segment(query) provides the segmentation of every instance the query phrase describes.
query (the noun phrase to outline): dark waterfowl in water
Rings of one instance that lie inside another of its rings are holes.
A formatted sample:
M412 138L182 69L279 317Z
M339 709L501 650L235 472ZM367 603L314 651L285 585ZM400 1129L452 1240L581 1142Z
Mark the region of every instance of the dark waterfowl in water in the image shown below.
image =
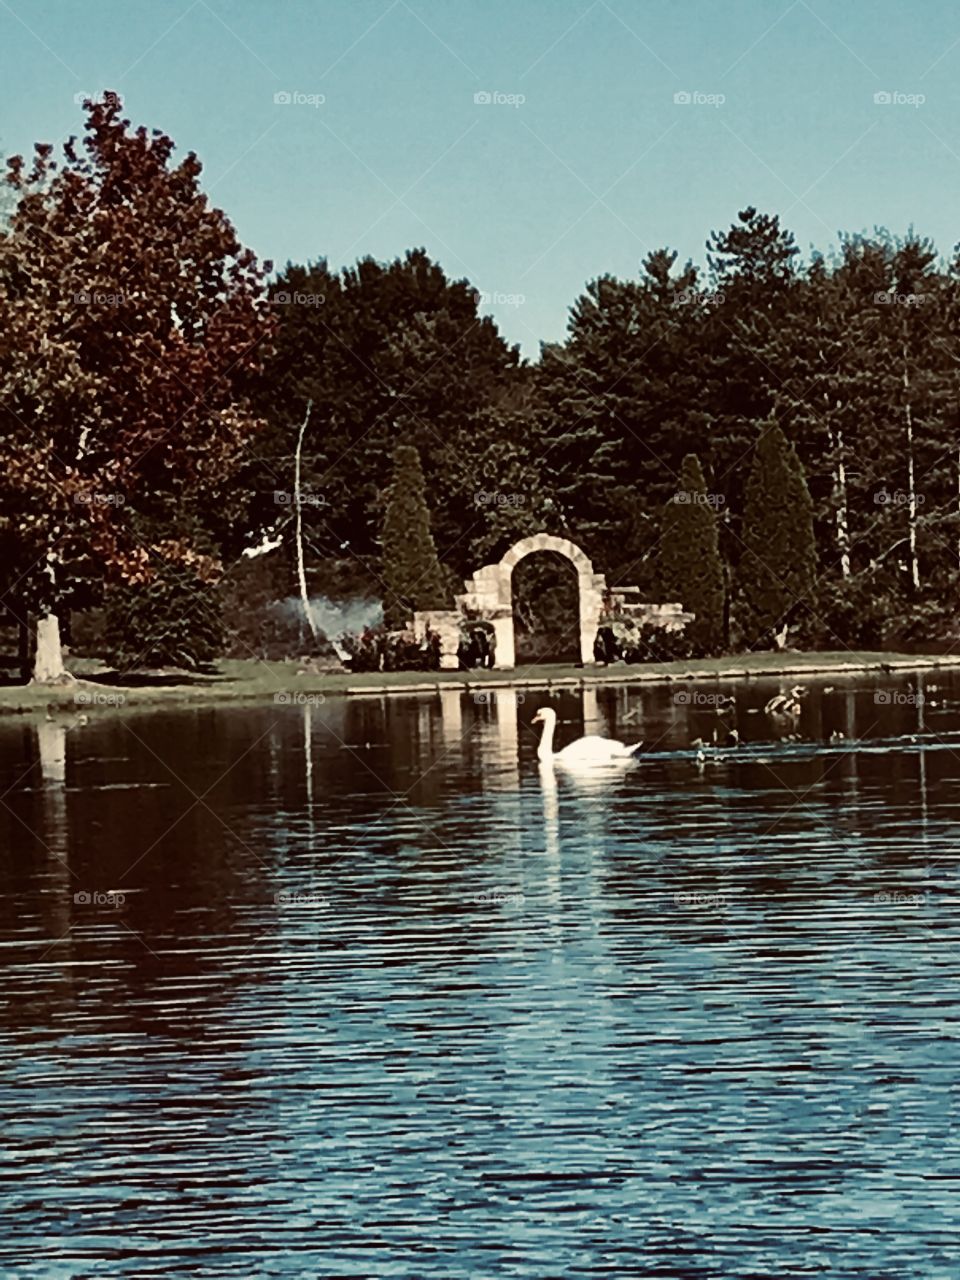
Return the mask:
M789 692L776 695L767 702L764 709L767 715L777 717L797 718L801 715L801 699L806 696L807 691L801 686L794 686Z

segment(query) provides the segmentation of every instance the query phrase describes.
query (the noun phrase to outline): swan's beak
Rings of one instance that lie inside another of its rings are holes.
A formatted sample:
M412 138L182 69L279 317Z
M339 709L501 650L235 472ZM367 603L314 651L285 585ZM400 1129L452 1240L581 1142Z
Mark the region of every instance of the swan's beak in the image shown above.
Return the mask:
M537 711L533 717L531 723L543 723L543 716L541 711Z

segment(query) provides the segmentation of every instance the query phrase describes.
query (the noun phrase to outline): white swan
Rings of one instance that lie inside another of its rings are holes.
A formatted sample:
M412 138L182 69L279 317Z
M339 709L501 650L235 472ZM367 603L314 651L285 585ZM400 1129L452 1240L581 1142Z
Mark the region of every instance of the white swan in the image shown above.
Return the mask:
M538 758L542 764L553 763L570 768L579 768L629 763L640 749L640 744L631 745L598 736L585 736L571 743L556 753L553 749L553 738L558 715L554 709L548 707L539 709L533 718L533 722L544 725L537 752Z

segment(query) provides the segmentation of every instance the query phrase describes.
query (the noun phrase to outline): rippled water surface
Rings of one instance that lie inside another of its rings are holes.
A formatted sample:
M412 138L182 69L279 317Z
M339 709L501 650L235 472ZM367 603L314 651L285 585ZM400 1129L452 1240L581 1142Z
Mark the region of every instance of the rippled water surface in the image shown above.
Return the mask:
M1 1274L5 1277L565 1277L569 1276L954 1278L960 1274L958 807L960 803L960 678L938 673L921 689L907 681L811 684L798 727L773 722L759 710L779 684L755 681L736 687L737 708L714 714L715 686L499 694L480 704L467 693L208 711L0 727L0 1114ZM532 713L547 702L560 711L559 741L597 730L650 745L638 767L588 780L537 769ZM736 722L748 745L698 758L688 744Z

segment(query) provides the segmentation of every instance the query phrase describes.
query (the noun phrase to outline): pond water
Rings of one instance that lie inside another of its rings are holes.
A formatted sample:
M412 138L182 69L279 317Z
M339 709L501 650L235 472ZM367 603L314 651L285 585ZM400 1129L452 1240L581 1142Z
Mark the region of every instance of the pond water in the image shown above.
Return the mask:
M960 676L937 673L920 689L915 680L809 682L798 726L773 723L761 709L779 683L490 694L487 702L461 694L93 718L87 723L0 726L0 1116L1 1274L5 1277L566 1277L570 1276L955 1278L960 1272L960 920L957 876L960 805ZM560 712L559 742L597 729L651 747L635 770L589 781L537 769L531 716L547 702ZM698 758L688 744L735 720L748 745ZM736 694L737 708L714 712L717 692Z

